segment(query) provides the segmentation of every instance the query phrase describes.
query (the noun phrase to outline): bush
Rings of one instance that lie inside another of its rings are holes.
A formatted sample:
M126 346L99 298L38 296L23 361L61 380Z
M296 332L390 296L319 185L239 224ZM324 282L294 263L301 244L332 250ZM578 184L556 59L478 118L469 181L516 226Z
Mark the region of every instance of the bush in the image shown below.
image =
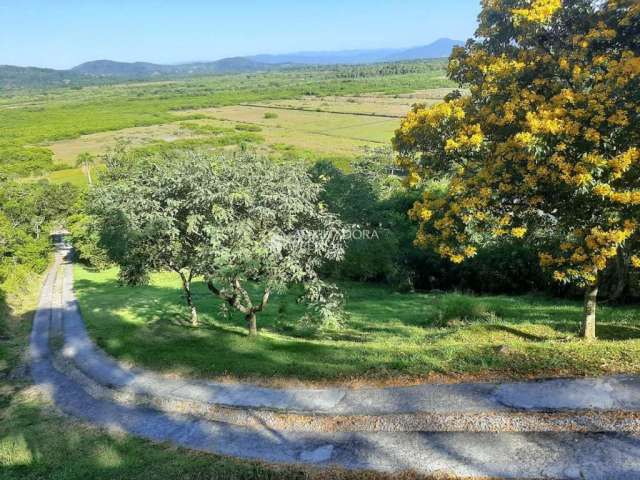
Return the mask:
M64 219L74 207L78 193L77 189L69 185L51 185L46 182L30 183L0 182L0 298L21 298L37 279L37 275L45 271L50 259L51 246L49 240L49 232L58 225L64 223Z
M40 280L37 273L26 265L19 264L12 267L10 274L0 285L0 297L4 303L7 300L16 307L16 302L25 297L34 283Z
M50 246L47 236L43 235L37 238L24 229L13 225L5 215L0 210L0 296L3 300L7 298L15 299L22 298L36 279L37 274L42 273L46 268L49 260Z
M456 268L458 277L457 288L468 289L482 293L520 293L547 290L552 287L547 274L540 268L538 256L534 248L519 240L513 239L494 243L481 248L476 256Z
M264 119L274 119L278 118L278 115L276 113L272 112L266 112L264 115Z
M388 176L384 171L385 166L384 159L377 163L368 157L352 165L353 173L345 173L326 160L318 162L311 169L312 175L325 183L323 200L331 210L340 215L345 224L351 225L351 237L348 242L343 262L333 266L332 273L342 278L361 281L383 281L393 283L392 279L408 278L402 257L405 243L410 243L413 239L405 238L408 232L415 234L406 215L405 202L400 208L396 197L404 195L399 178Z
M380 234L378 239L358 239L349 241L344 260L339 264L340 275L349 279L363 281L384 281L394 272L397 259L398 243L397 239L394 233L388 230L379 232L375 232Z
M239 131L258 132L262 132L262 128L260 126L252 124L237 124L236 126L235 124L235 129Z
M148 285L150 280L149 271L142 262L135 262L120 267L118 278L118 284L125 286L141 286Z
M461 323L483 321L495 321L500 317L487 304L476 298L466 295L452 293L440 297L436 305L437 311L435 318L432 319L432 325L440 327L450 326L456 323Z
M0 145L0 173L10 176L21 176L46 173L55 169L53 161L53 153L50 149L39 147L26 147L11 145Z

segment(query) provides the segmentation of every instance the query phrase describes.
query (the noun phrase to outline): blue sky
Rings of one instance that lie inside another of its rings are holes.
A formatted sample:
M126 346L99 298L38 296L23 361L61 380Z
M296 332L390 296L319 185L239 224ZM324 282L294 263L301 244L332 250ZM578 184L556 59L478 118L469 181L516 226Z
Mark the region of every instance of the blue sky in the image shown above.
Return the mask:
M332 50L389 47L407 47L425 44L442 37L465 40L474 33L480 0L237 0L229 1L203 0L0 0L0 64L27 65L61 68L67 68L88 60L101 59L171 63L217 59L222 57L263 53L282 53L306 50Z

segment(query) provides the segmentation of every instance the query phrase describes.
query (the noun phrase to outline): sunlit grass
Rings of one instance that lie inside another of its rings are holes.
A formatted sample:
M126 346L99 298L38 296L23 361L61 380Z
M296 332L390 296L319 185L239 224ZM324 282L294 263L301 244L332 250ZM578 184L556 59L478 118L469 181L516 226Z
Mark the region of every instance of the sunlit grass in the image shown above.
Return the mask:
M237 480L308 480L332 478L346 480L357 480L361 479L380 480L387 477L381 474L363 474L357 471L315 470L301 466L274 466L192 451L165 444L158 444L120 433L111 433L57 414L48 398L31 386L29 377L8 374L26 360L25 354L31 322L42 278L35 278L18 298L12 296L9 306L0 301L0 480L141 480L170 479L191 480L214 479ZM403 479L423 478L408 473Z
M76 287L82 310L92 335L109 353L129 362L157 370L209 378L226 375L242 377L328 381L351 379L392 380L398 377L419 379L433 374L462 376L523 377L534 375L578 375L627 372L640 372L640 320L637 306L600 308L598 334L602 339L591 346L577 338L582 308L579 302L533 296L509 297L476 297L458 294L398 294L379 286L351 283L342 285L347 297L348 320L341 330L319 332L302 327L300 321L304 311L296 302L294 293L274 297L266 311L258 317L261 336L255 340L246 338L242 316L234 315L227 319L220 313L219 304L200 282L194 286L203 325L196 329L186 326L187 311L183 304L177 278L169 273L154 274L150 286L132 288L117 286L115 269L97 273L76 266Z

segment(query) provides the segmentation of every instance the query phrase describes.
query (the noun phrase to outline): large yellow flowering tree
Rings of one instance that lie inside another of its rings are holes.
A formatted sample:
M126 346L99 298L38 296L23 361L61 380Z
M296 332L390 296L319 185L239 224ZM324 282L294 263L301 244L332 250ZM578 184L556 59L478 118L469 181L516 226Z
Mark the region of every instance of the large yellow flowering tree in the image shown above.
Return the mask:
M405 117L393 140L402 163L408 168L410 184L433 178L449 178L445 196L426 193L410 213L421 225L416 241L419 245L430 246L456 263L476 254L477 235L525 237L540 245L540 263L551 270L555 279L585 287L585 315L581 334L587 338L595 338L595 312L599 273L624 249L638 244L640 227L640 2L636 0L484 0L476 37L450 56L449 77L468 90L468 94L452 93L442 103L429 108L419 104ZM627 252L634 266L640 268L640 252Z

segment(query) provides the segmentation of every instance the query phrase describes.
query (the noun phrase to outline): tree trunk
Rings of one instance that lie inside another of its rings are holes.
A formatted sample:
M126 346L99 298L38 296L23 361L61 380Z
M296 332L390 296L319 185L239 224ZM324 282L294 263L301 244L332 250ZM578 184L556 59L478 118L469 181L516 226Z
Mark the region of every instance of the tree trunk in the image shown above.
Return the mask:
M245 317L249 334L249 336L256 336L258 335L257 328L257 320L255 312L252 311L245 316Z
M193 327L198 326L199 322L196 307L193 301L191 289L191 281L192 275L190 274L188 278L181 272L179 272L180 276L182 280L183 288L187 305L190 307L191 317L191 323Z
M586 287L584 301L584 315L581 335L586 340L591 341L596 339L596 334L595 330L596 324L596 310L598 290L598 283L597 280L591 285Z
M189 285L188 289L185 290L187 303L190 308L191 314L191 323L193 327L198 326L199 323L198 320L197 310L195 305L193 302L190 285Z
M191 307L191 322L192 326L198 326L199 322L198 321L197 309L196 309L195 305L192 304Z
M91 187L92 185L92 179L91 175L90 166L89 164L86 164L86 169L88 181L88 183Z

